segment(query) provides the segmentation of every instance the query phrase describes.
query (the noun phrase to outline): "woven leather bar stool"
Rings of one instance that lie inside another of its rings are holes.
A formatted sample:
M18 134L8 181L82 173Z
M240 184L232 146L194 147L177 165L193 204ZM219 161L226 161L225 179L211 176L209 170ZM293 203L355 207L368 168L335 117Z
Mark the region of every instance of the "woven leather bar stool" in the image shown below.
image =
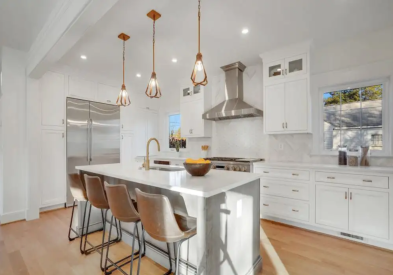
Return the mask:
M177 252L175 256L176 266L175 274L179 275L180 251L182 243L195 236L197 232L196 228L197 224L197 219L180 215L174 213L170 201L166 196L159 194L151 194L143 192L137 188L136 192L139 214L145 230L153 239L167 243L170 263L170 270L164 275L169 275L172 271L172 267L169 246L170 243L177 244ZM142 239L144 235L142 231Z
M74 240L78 237L80 237L80 234L72 228L72 225L76 203L77 201L80 202L87 202L88 200L84 184L83 183L80 178L80 175L76 173L72 173L74 174L69 174L67 175L71 193L74 199L72 208L72 212L71 217L68 235L69 242ZM71 237L71 230L76 236L77 237ZM86 212L86 207L85 209L85 214ZM82 242L82 237L81 239L81 244ZM83 233L83 228L82 231Z
M103 250L106 245L110 245L114 243L120 242L122 237L121 228L121 224L117 225L117 220L115 220L115 224L117 231L117 237L111 240L109 235L108 242L104 243L105 237L105 227L107 219L107 214L109 209L110 209L105 192L104 187L101 180L99 176L90 176L85 174L84 176L87 194L88 201L90 205L86 228L86 234L82 234L82 238L85 238L83 250L81 247L81 249L85 255L95 251L101 254L100 263L101 270L104 271L103 262ZM88 241L87 235L88 233L92 206L101 210L103 225L102 244L95 246ZM86 251L86 246L87 242L91 248ZM85 227L85 219L83 219L83 227ZM121 260L122 261L127 260L127 257ZM111 226L112 228L113 219L111 221Z
M132 200L126 186L123 184L114 185L110 185L105 181L105 189L107 196L109 205L113 216L121 222L134 223L133 240L132 246L131 259L130 275L132 274L133 266L134 259L136 259L135 255L139 255L138 269L137 274L139 274L141 257L143 257L145 253L141 253L142 245L142 238L139 233L138 225L140 222L140 217L137 211L137 206L136 202ZM124 265L117 265L117 263L113 263L108 257L109 253L109 245L106 252L105 267L105 271L107 268L107 262L109 261L123 274L128 275L121 267ZM137 252L135 252L135 240L137 237L139 248ZM112 225L109 231L109 236L111 235ZM112 273L110 272L105 272L105 274Z

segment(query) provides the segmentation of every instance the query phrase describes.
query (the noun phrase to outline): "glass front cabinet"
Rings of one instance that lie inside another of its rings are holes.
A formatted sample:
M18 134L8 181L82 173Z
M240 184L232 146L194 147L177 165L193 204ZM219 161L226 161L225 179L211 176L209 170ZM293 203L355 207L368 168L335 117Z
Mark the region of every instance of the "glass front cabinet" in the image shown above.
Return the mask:
M289 77L302 75L307 73L307 53L298 55L279 60L267 63L265 67L265 77L268 81L281 80Z

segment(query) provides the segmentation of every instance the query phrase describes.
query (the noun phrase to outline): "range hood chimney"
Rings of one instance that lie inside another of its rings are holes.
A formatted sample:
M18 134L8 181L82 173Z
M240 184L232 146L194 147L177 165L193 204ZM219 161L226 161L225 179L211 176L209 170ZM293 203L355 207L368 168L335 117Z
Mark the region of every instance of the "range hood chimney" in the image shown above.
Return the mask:
M208 120L218 121L223 120L243 118L250 117L261 117L264 113L260 110L255 108L248 104L243 101L243 71L245 70L246 66L240 62L236 62L231 64L221 67L225 72L225 90L226 100L203 114L202 117L203 119Z

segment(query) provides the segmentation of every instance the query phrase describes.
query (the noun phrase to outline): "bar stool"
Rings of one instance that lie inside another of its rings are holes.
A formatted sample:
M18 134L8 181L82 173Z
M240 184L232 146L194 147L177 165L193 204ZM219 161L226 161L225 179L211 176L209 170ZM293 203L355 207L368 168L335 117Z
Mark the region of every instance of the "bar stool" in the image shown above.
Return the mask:
M170 263L170 270L164 275L169 275L172 270L171 260L169 247L169 243L178 243L177 252L175 256L176 266L175 274L179 275L180 250L182 243L188 240L197 234L197 229L196 231L197 219L180 215L174 213L170 201L166 196L159 194L154 194L144 193L136 187L136 192L139 214L145 230L153 239L167 243ZM144 235L142 231L142 239Z
M85 174L84 176L87 193L88 202L90 203L88 218L86 228L86 234L83 234L82 230L82 239L85 238L84 245L83 249L81 248L82 253L87 254L93 251L96 251L101 254L100 265L102 271L104 271L104 268L102 264L103 256L103 249L106 245L110 245L114 243L120 242L122 238L121 228L121 224L117 225L117 220L115 220L115 224L117 231L117 237L111 240L109 235L108 242L104 243L105 237L105 228L107 217L108 210L110 209L105 192L101 179L97 176L90 176ZM88 233L92 206L93 206L101 210L103 225L102 244L95 246L87 240L87 235ZM86 243L90 244L90 249L86 251ZM85 216L83 222L83 229L85 226ZM111 226L112 228L113 219L111 221ZM120 261L126 260L128 258L125 258Z
M72 173L67 175L70 188L70 191L74 199L72 209L71 219L69 228L68 237L69 241L73 241L74 240L78 237L80 237L80 234L72 228L72 224L74 215L74 211L76 203L76 201L81 202L83 202L81 201L87 202L88 200L85 188L80 178L80 175L76 173ZM77 237L71 238L71 232L72 230ZM86 206L85 208L85 214L86 212ZM82 229L82 234L83 232L83 227ZM81 238L81 242L82 244L82 240Z
M135 255L139 255L138 269L137 274L139 274L141 257L145 256L145 248L142 254L141 252L142 246L142 238L139 233L138 225L140 222L140 217L137 211L137 206L136 202L132 200L126 186L123 184L111 185L105 182L105 190L107 195L108 201L113 217L117 218L120 222L134 223L133 240L132 246L131 259L130 275L132 274L134 258ZM105 267L105 271L107 268L107 262L109 261L121 272L126 275L128 274L121 268L123 265L118 266L117 263L113 263L108 257L109 253L109 245L106 252ZM135 238L138 238L139 251L135 252ZM111 235L112 225L109 231L109 236ZM108 274L107 272L104 273Z

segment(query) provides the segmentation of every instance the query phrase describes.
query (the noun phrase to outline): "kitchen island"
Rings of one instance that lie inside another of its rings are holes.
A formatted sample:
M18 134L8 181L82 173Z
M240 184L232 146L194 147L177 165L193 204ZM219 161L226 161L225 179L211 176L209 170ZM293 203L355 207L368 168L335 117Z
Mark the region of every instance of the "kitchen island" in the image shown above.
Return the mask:
M135 198L135 187L145 192L166 195L170 200L175 212L197 218L197 235L189 240L188 244L182 245L181 260L182 258L181 274L227 275L234 274L238 275L257 274L261 270L262 264L259 248L260 226L260 186L258 174L211 170L205 177L193 177L179 167L160 167L166 170L151 170L145 171L136 165L109 164L105 165L76 166L81 174L87 173L100 176L110 184L126 184L131 196ZM154 245L148 245L147 256L162 265L168 267L167 254L160 251L166 251L166 244L157 242L147 236L147 241ZM128 225L123 225L124 229ZM159 251L155 247L161 248Z

